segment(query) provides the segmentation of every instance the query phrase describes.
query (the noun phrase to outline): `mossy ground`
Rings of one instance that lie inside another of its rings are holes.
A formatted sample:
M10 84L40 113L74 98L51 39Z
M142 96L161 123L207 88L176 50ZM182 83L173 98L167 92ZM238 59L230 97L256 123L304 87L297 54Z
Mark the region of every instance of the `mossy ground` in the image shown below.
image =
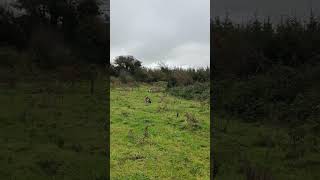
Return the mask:
M116 179L209 179L210 155L210 128L209 130L210 113L209 104L173 97L163 92L151 93L147 91L151 86L142 85L139 87L132 88L124 87L111 87L111 178ZM186 122L186 113L192 114L198 121L197 125ZM144 101L145 96L151 97L152 104L146 104Z

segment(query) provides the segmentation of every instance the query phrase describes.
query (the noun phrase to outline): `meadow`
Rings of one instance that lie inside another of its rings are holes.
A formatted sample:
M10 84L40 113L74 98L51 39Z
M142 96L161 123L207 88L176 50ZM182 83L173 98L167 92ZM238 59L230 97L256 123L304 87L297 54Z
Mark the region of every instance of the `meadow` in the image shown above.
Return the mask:
M102 79L96 82L95 92L91 95L89 81L80 81L72 85L67 82L50 80L46 81L36 80L28 81L26 80L17 82L13 87L1 83L0 94L1 107L0 112L0 179L33 180L59 179L98 180L107 179L106 172L107 165L106 150L106 136L108 132L105 130L106 120L107 98L106 81Z
M249 123L238 120L233 118L217 115L214 120L214 133L213 148L215 160L216 179L223 180L235 179L240 180L275 180L279 179L294 180L299 180L303 179L314 180L320 179L319 169L320 167L320 160L319 149L315 148L320 138L311 135L294 142L292 135L293 133L288 128L284 127L275 126L271 124Z
M111 147L110 151L111 161L111 179L137 179L141 180L146 179L209 179L210 155L210 111L208 102L203 102L183 99L171 96L164 90L164 86L159 83L153 85L140 83L135 86L128 87L127 85L111 85L111 131L110 135ZM144 102L146 95L152 99L150 104ZM150 93L148 89L157 89Z

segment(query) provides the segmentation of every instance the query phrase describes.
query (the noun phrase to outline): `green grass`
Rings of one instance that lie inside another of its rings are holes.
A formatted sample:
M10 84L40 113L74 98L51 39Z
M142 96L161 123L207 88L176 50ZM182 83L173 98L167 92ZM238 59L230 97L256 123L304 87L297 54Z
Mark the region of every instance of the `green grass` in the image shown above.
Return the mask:
M318 137L307 137L299 143L295 151L290 143L290 137L288 134L288 129L283 127L276 127L268 125L262 125L258 123L246 123L236 120L230 120L225 131L228 118L216 117L215 122L214 146L215 162L218 167L218 171L216 179L223 180L235 179L236 180L246 180L246 173L251 167L251 171L261 176L264 174L271 179L280 180L298 180L302 179L315 180L320 179L320 175L319 171L320 167L320 158L319 149L313 149L310 144L315 140L319 141ZM299 156L298 153L304 151L303 155Z
M111 90L111 179L135 179L139 180L148 179L209 179L210 153L210 144L209 115L210 113L209 104L201 104L200 102L181 99L170 96L163 92L155 93L148 93L147 91L150 86L142 86L131 89L123 87L113 88ZM195 116L198 122L197 125L187 122L185 114L187 112ZM152 100L152 104L145 104L144 100L145 96L149 96ZM179 117L176 116L178 111ZM148 126L148 130L144 129Z
M64 83L60 82L56 84L53 82L44 83L40 82L31 82L19 83L16 88L8 88L4 86L0 87L0 130L0 179L24 179L36 180L55 179L106 179L106 163L107 165L105 140L106 132L104 128L106 117L106 86L105 81L98 81L95 95L90 95L88 82L77 83L73 88ZM46 89L55 91L49 94Z

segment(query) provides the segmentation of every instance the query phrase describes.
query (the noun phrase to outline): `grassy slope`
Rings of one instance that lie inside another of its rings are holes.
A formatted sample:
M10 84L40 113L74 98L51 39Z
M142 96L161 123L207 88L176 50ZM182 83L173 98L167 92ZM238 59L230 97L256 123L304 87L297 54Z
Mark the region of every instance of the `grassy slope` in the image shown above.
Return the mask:
M214 150L216 157L216 161L218 165L218 172L217 179L222 180L236 179L245 180L246 168L251 167L255 173L261 174L266 173L275 179L298 180L302 179L315 180L320 179L320 175L319 171L320 165L320 154L309 148L308 143L312 143L311 140L304 140L305 145L300 144L297 151L305 150L305 154L303 156L299 157L293 153L292 148L290 148L289 142L288 131L284 128L277 128L264 125L253 124L240 122L235 120L231 120L226 131L223 130L226 124L226 118L217 117L215 120L215 125Z
M210 150L209 131L209 115L210 113L208 104L202 105L198 102L185 100L165 95L164 93L147 93L147 86L136 88L132 91L121 88L111 89L111 179L209 179L209 154ZM192 130L186 123L184 114L187 112L193 113L199 121L201 129ZM152 99L152 104L148 105L144 103L144 96L148 96ZM148 131L149 136L143 141L146 126L149 126ZM176 116L176 111L180 114L178 118Z
M0 114L0 179L39 179L43 180L48 179L99 179L106 176L106 167L105 142L104 137L106 132L104 130L106 102L105 93L103 90L105 86L105 82L100 82L95 95L91 96L89 93L88 83L76 84L76 88L64 87L61 82L57 87L53 83L41 85L39 82L30 83L18 84L18 88L10 89L1 87L0 92L0 99L1 103ZM45 87L50 87L54 90L60 90L63 96L63 101L58 101L59 97L56 93L36 92Z

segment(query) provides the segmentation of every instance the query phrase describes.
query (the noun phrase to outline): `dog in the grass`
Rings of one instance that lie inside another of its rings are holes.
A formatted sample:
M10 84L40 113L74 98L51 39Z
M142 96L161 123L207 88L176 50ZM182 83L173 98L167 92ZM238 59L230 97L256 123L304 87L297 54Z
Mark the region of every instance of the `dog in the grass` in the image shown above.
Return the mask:
M151 104L151 100L147 95L145 98L145 103L150 104Z

